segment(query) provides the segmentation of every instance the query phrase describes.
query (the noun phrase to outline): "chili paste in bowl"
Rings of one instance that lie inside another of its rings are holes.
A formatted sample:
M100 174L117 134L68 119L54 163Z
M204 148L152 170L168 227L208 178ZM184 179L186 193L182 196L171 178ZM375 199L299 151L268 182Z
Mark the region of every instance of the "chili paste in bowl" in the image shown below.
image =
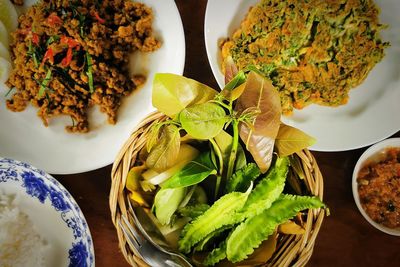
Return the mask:
M391 138L372 146L364 152L357 163L353 173L353 192L354 198L359 209L362 214L373 226L386 233L400 236L400 138Z

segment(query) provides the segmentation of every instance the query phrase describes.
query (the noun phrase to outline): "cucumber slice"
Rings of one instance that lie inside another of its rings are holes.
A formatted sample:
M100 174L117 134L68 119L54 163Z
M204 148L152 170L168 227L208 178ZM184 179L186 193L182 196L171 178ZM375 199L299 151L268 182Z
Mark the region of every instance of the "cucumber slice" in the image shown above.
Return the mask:
M0 57L4 58L5 59L10 62L11 62L10 53L6 46L2 43L0 43Z
M6 47L10 46L9 45L9 35L7 30L3 22L1 20L0 22L0 43L1 43Z
M13 31L17 28L18 24L18 16L15 8L13 4L12 4L10 0L0 0L0 21L2 21L8 32L9 33Z
M0 58L0 83L5 83L9 77L11 69L11 63L7 60L1 57Z

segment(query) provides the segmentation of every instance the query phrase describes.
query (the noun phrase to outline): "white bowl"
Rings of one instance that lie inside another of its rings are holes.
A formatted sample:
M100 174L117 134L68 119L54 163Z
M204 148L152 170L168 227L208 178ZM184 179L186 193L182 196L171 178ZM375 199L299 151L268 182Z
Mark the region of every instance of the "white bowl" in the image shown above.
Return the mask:
M369 148L362 154L357 163L353 171L352 184L353 197L359 210L365 219L372 225L379 230L383 232L391 235L400 236L400 228L389 228L382 225L372 220L365 211L362 207L360 202L358 190L357 176L359 171L365 162L372 157L377 155L377 154L390 147L395 147L400 148L400 138L390 138L378 143L377 143Z

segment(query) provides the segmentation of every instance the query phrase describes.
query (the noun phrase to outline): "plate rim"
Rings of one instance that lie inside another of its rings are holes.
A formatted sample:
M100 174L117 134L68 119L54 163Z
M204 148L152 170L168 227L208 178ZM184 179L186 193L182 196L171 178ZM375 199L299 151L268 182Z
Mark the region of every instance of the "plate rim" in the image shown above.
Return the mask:
M102 149L98 149L100 156L91 156L89 161L85 150L91 149L88 146L83 149L78 147L65 156L58 156L69 152L60 152L55 149L47 149L44 154L48 155L35 156L32 152L32 147L20 147L17 149L11 147L11 145L5 145L6 149L2 151L0 141L0 157L14 158L38 167L51 174L64 175L74 174L87 172L99 169L107 166L113 163L121 146L128 138L137 124L155 109L151 104L151 99L149 99L143 109L142 113L125 115L123 122L121 119L116 123L122 125L118 128L112 129L112 126L107 125L110 129L105 129L93 134L97 136L103 134L110 134L110 137L92 142L96 147L101 146L107 147ZM159 15L154 15L154 24L158 17L164 22L171 14L174 18L166 29L164 24L158 24L156 29L163 41L169 41L167 46L169 50L168 55L166 50L159 55L155 55L151 61L156 62L163 61L166 56L170 58L170 54L179 55L173 63L165 63L154 66L148 70L146 84L131 94L132 98L137 97L133 94L151 90L153 75L158 72L166 72L170 71L179 74L183 74L186 56L186 46L184 29L181 17L175 1L138 0L138 2L145 4L153 9ZM57 141L59 144L69 138L60 133L59 137L49 127L44 135L49 134L52 138L51 145L55 146ZM89 136L92 132L88 132L85 137L73 137L77 140L71 143L72 145L85 143L85 139L93 139L93 135ZM15 143L18 138L7 137L9 135L5 129L2 134ZM68 156L73 158L70 164L65 164ZM112 146L102 145L104 140L109 144L114 143ZM29 116L36 116L36 109L29 112L33 114ZM40 127L45 128L39 121L35 127ZM36 132L36 139L30 139L31 143L40 137ZM163 12L164 7L169 9L168 13ZM166 35L163 33L169 31L174 33ZM50 158L55 160L50 160L53 164L46 163ZM79 159L84 159L84 163L79 163ZM10 117L15 116L13 114L3 116ZM0 100L6 100L2 96ZM14 130L20 127L14 126ZM32 108L29 103L28 108ZM151 56L149 52L142 55L148 54ZM59 159L53 159L57 156ZM177 49L172 51L169 49ZM77 136L81 134L74 134Z
M312 151L325 152L333 152L348 151L357 149L367 147L390 137L400 131L400 122L398 126L394 125L389 129L380 131L380 133L373 136L366 141L354 142L351 144L343 144L337 141L336 144L330 143L326 140L322 143L318 142L322 137L317 138L317 142L308 149ZM218 44L214 44L214 40L210 40L210 36L208 31L212 29L210 22L210 18L209 18L211 11L209 10L225 0L209 0L207 3L204 22L204 39L208 61L214 77L221 89L223 86L223 79L222 74L218 65L218 56L212 53L215 46L218 50ZM282 116L282 122L298 128L304 130L300 125L294 125L295 123L291 121L290 117ZM246 1L244 0L235 0L234 3L235 7ZM311 131L305 130L308 134L312 135ZM315 104L309 106L317 107L321 107ZM327 110L332 107L323 107ZM294 112L301 112L301 110L297 110ZM229 36L221 36L221 38L227 37ZM252 5L250 2L248 5ZM326 118L330 120L330 117ZM317 121L313 123L319 123Z
M35 179L41 178L55 187L57 192L61 193L63 197L71 204L70 211L76 214L81 221L80 224L80 229L83 230L84 235L80 242L83 240L86 242L88 250L88 254L86 259L90 261L88 267L95 267L95 251L94 246L93 237L91 233L89 225L85 216L77 202L71 193L67 190L63 184L62 184L50 174L28 163L21 161L5 157L0 157L0 166L5 166L9 171L14 165L15 169L19 169L25 171L33 172ZM16 180L8 179L0 182L0 184L10 182L17 182L17 186L23 193L28 195L32 198L37 196L30 195L27 191L22 189L23 185L21 184L19 179ZM59 211L52 205L53 208L59 213L62 219L63 211ZM43 205L49 205L49 203L42 202L38 199ZM15 175L20 176L20 174L18 173ZM47 196L45 200L46 202Z

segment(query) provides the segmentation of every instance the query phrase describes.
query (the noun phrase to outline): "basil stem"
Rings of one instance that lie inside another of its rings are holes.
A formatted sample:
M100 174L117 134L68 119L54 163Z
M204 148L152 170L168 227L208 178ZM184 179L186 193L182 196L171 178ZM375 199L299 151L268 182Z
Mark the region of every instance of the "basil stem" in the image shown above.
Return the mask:
M89 53L87 51L86 53L87 67L87 71L86 73L88 78L88 82L90 93L93 93L94 91L93 79L92 66L92 59Z
M38 94L39 98L43 96L44 93L51 78L52 73L51 69L48 69L48 70L45 77L43 81L41 82L40 87Z

